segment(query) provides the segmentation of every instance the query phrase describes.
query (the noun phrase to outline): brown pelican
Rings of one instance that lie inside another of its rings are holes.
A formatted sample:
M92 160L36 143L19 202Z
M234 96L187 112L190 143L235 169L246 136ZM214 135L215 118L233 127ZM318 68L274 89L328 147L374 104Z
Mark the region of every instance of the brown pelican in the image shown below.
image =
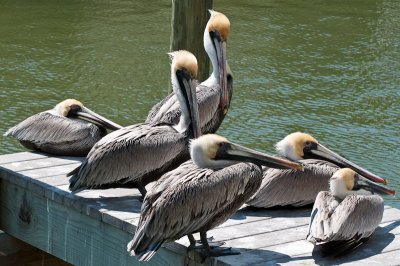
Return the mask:
M384 209L384 203L382 198L374 193L394 195L395 191L370 181L364 178L349 168L344 168L335 172L330 181L330 192L326 191L322 191L318 194L311 214L311 218L307 240L318 245L323 255L333 255L337 256L350 250L357 247L370 237L381 221Z
M373 181L386 184L385 180L364 169L352 162L342 157L320 144L316 139L309 135L301 132L297 132L288 135L282 140L276 144L278 154L294 161L298 161L303 163L305 167L303 172L288 170L283 170L264 168L263 181L259 190L246 204L256 207L267 208L277 206L303 206L313 203L318 192L329 189L329 179L338 168L348 167L351 168L361 175Z
M74 99L67 99L57 104L53 109L38 113L26 119L7 131L3 136L12 136L19 140L24 147L56 155L77 156L86 156L95 143L107 134L106 128L113 130L121 128L121 126L99 115L87 108L80 102Z
M283 159L277 158L237 145L218 135L209 134L192 141L190 147L190 154L192 159L184 163L179 167L163 175L147 193L142 206L140 220L133 239L126 248L131 254L137 256L141 260L149 260L164 242L172 241L187 235L191 243L190 248L194 248L196 242L191 234L199 232L204 251L209 256L233 255L238 253L226 248L210 247L206 235L207 231L226 221L260 186L262 177L262 171L258 164L266 165L270 167L302 169L302 165Z
M74 191L81 188L87 188L100 187L104 185L118 183L123 184L128 182L137 186L144 197L146 192L145 185L157 179L164 173L177 166L184 161L190 158L188 149L189 138L198 136L200 129L198 122L198 113L195 92L195 80L197 73L197 61L193 54L186 51L178 51L170 54L172 59L171 68L171 77L173 88L183 111L179 123L174 125L162 123L154 124L143 123L130 126L120 129L109 134L102 139L93 147L80 167L79 167L67 175L73 175L70 179L70 189Z
M226 44L230 29L230 23L228 19L224 14L211 10L210 11L211 16L206 26L204 33L204 47L212 63L213 71L208 79L198 85L196 91L199 107L199 113L201 124L201 131L203 134L216 132L223 120L229 108L232 95L232 76L226 61ZM154 106L149 113L146 122L160 122L177 123L181 112L175 94L172 93L159 103Z

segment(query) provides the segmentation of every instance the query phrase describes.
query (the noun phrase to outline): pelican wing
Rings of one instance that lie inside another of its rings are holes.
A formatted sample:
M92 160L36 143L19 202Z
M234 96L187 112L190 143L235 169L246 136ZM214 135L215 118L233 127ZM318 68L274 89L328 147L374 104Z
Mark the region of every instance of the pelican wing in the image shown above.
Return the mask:
M145 121L145 123L166 122L173 124L177 124L179 121L181 110L177 99L174 92L173 92L168 95L168 96L158 103L152 107L152 108L149 112L147 117Z
M216 171L198 168L192 161L188 161L176 169L167 173L159 180L147 194L143 203L138 227L134 238L128 247L137 254L143 252L154 244L168 240L174 240L188 234L211 228L225 221L240 207L251 194L250 190L256 191L261 181L261 170L258 166L248 163L241 163ZM232 204L236 204L237 208L231 208Z
M55 115L48 112L41 112L26 119L8 130L4 135L7 136L12 136L19 140L26 147L62 155L86 155L93 145L102 137L106 134L105 130L100 128L95 125L77 119L73 119ZM84 154L78 152L84 150Z
M340 203L337 198L333 197L331 193L326 191L322 191L318 193L311 213L311 217L309 227L309 232L307 238L309 241L314 243L321 240L325 239L331 230L331 216L332 214Z
M214 86L210 87L199 85L196 88L197 99L199 107L199 115L201 123L202 133L204 134L214 132L216 131L222 121L217 112L220 99L220 91L219 86ZM153 107L150 111L146 119L146 123L164 123L177 124L179 121L181 110L177 99L174 93L171 93L164 99ZM210 129L210 127L218 127L214 129ZM207 129L207 132L203 131Z
M346 197L336 209L331 218L335 222L332 227L332 233L331 240L339 240L352 238L357 235L361 238L369 237L375 230L377 228L383 217L384 205L383 199L377 195L351 195Z
M369 237L377 227L382 219L384 207L383 200L380 196L374 195L367 196L365 195L349 195L341 202L336 198L332 196L330 192L322 192L318 194L312 211L308 239L314 242L326 242L346 240L359 239Z
M169 166L172 161L188 153L187 149L188 139L171 127L167 125L153 126L146 124L139 124L117 130L109 134L99 141L92 149L78 171L73 171L74 175L70 178L71 189L75 190L81 187L94 187L123 180L127 182L132 181L138 181L144 176L155 171Z
M329 179L338 168L338 167L330 163L319 160L310 159L301 161L305 166L303 171L298 171L290 169L283 169L264 168L262 184L259 189L251 199L246 203L249 205L261 208L267 208L277 206L302 206L312 204L320 191L329 190Z

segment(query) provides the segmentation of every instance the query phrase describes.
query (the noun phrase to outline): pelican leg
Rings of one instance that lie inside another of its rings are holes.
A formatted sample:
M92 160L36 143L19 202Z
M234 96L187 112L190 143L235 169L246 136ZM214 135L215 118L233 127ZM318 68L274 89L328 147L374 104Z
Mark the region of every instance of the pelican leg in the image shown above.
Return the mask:
M139 200L139 201L143 202L145 196L147 192L146 188L140 183L137 184L138 189L141 194L141 196Z
M221 246L225 244L227 242L221 241L214 241L214 237L212 236L207 238L208 245L212 248ZM196 242L201 245L202 248L201 242L202 244L201 240L197 240Z
M214 257L232 255L236 255L240 254L240 252L236 250L234 250L230 247L223 247L215 246L217 247L212 247L209 245L207 237L206 232L200 232L200 237L203 247L202 252L204 256L203 258L203 262L206 257Z
M192 234L188 234L187 236L190 242L190 244L188 248L188 250L199 249L204 249L204 247L201 241L202 240L195 240L195 239ZM212 248L218 247L223 245L226 243L223 241L213 241L214 239L214 237L208 237L207 240L208 245Z
M188 234L187 236L190 242L190 244L188 248L188 250L191 250L196 249L196 243L197 243L195 239L192 234Z

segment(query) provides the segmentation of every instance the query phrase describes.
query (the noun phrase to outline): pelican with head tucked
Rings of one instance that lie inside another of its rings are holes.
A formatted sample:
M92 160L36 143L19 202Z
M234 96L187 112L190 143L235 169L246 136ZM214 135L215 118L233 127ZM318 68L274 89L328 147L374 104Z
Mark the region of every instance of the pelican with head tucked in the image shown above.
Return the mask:
M129 183L138 187L143 196L146 192L145 185L157 179L164 173L190 158L188 149L189 143L189 138L197 137L200 133L198 121L198 114L195 91L195 80L197 73L197 61L193 54L186 51L177 51L170 54L172 58L171 69L171 79L174 90L182 109L180 120L178 124L150 124L144 123L130 126L114 131L99 141L91 150L82 165L68 175L73 175L70 179L70 189L74 191L83 188L105 187L104 185Z
M133 239L128 245L127 249L132 254L145 261L151 258L164 242L173 241L187 235L191 243L190 247L194 247L196 243L192 234L199 232L204 251L208 256L218 256L239 254L228 248L210 247L206 235L207 231L217 226L225 221L242 206L245 201L257 190L261 183L262 175L261 165L277 168L292 168L302 170L302 165L283 159L274 157L237 145L218 135L209 134L192 141L190 147L190 154L192 159L184 163L177 168L163 175L148 192L144 200L138 225Z
M203 134L216 132L223 120L229 108L232 95L232 75L226 61L226 45L230 29L230 23L228 18L222 13L210 10L211 16L206 26L203 39L205 49L212 63L213 71L208 79L196 86L196 91L199 107L199 113L201 124L201 131ZM172 93L159 103L154 106L149 113L146 122L160 122L177 123L181 112L175 94Z
M95 143L107 134L106 129L116 130L123 127L115 123L84 107L82 103L74 99L67 99L57 104L53 109L38 113L26 119L8 130L4 135L14 137L19 140L22 145L27 148L45 152L54 155L77 156L86 156Z
M357 247L370 237L378 226L382 219L384 208L384 203L382 198L374 193L383 194L394 195L395 191L376 183L369 181L352 170L348 168L344 168L335 172L330 180L330 192L323 191L318 194L313 207L307 240L317 245L323 255L332 255L337 256L347 252Z
M302 172L288 170L264 169L263 180L262 184L259 190L247 203L248 205L263 208L267 208L277 206L302 206L312 204L320 191L328 190L329 186L329 178L340 168L347 167L351 168L359 174L375 182L387 184L385 180L337 154L320 144L316 139L309 135L301 132L297 132L288 135L282 140L276 144L278 154L294 161L301 161L304 165L304 171Z

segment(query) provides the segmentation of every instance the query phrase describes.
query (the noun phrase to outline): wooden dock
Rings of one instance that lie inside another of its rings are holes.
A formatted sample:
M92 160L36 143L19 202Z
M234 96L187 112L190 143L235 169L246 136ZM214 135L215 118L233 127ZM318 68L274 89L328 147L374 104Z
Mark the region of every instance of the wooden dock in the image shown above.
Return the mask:
M68 179L65 174L78 166L82 158L62 157L50 157L39 153L23 152L0 156L0 229L12 236L74 265L139 265L138 261L127 253L126 244L131 240L139 217L140 209L139 192L135 189L86 190L72 195L68 189ZM244 207L224 224L208 233L216 239L226 241L226 245L240 250L241 255L207 259L204 265L312 265L316 264L325 265L339 264L358 265L400 265L400 210L386 206L382 223L368 243L349 255L336 259L329 259L311 255L313 246L305 240L309 219L310 209L266 210L257 210ZM200 255L194 252L186 253L188 242L185 237L176 242L167 244L146 265L201 265Z

